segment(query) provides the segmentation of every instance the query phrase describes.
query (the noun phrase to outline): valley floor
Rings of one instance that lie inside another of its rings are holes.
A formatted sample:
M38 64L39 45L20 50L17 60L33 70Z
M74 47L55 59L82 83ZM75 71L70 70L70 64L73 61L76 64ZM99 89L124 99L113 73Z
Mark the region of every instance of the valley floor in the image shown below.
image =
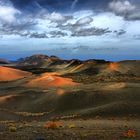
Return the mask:
M101 119L89 119L85 120L81 119L77 120L62 120L58 122L62 124L60 128L48 129L44 127L45 122L40 122L36 121L30 122L18 122L6 121L0 122L0 140L51 140L126 140L124 139L129 140L127 139L134 140L139 140L140 138L140 121L138 120L130 120L124 119L120 120L114 118L110 119L105 119L107 120ZM12 127L14 128L16 129L12 129Z

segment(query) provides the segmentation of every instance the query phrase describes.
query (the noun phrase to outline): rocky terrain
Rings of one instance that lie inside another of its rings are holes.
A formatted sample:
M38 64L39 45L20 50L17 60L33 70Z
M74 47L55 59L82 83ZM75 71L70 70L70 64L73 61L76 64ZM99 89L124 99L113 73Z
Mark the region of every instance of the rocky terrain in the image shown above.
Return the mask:
M116 140L128 138L139 140L140 138L139 134L140 130L139 117L140 119L140 70L140 61L130 61L112 62L101 60L88 60L84 61L78 60L63 60L55 56L39 55L34 55L30 57L20 59L13 63L1 63L0 70L0 134L1 140L5 140L11 137L13 140L20 139L37 139L38 137L44 139L68 139L80 139L111 140ZM61 122L62 126L60 127L54 123L52 130L52 126L44 128L44 124L48 121L56 122ZM11 130L11 123L14 130ZM30 131L29 135L26 134ZM130 130L130 136L128 135Z

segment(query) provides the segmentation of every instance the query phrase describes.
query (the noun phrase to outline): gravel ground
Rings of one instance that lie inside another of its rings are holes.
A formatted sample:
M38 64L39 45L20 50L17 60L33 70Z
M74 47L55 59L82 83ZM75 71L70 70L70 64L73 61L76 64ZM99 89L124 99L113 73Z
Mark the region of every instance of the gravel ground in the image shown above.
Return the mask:
M114 120L116 119L108 120L91 120L93 119L84 120L80 119L82 120L68 120L64 121L62 120L58 122L61 123L61 127L53 129L48 129L43 126L48 122L35 122L37 121L29 122L10 122L8 121L0 122L0 140L126 140L140 140L140 121L136 120L135 121L129 120ZM124 133L128 133L126 132L131 131L135 133L133 136L124 136Z

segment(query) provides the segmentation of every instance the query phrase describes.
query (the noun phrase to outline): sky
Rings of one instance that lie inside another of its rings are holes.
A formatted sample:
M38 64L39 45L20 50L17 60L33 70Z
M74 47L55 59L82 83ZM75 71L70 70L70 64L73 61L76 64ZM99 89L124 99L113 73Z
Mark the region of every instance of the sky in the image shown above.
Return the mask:
M0 0L0 58L4 58L12 60L15 60L19 58L29 56L34 54L38 54L55 55L64 59L102 59L115 61L126 60L140 60L140 0Z

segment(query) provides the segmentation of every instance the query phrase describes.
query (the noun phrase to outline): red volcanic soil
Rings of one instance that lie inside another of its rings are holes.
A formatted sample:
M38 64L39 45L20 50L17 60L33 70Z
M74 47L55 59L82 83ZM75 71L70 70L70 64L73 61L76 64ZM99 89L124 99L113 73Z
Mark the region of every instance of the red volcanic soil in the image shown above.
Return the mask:
M32 87L37 87L47 89L45 88L52 87L59 87L70 86L74 86L78 85L77 83L73 82L73 80L69 78L65 78L58 76L60 74L54 73L45 73L41 75L42 76L36 77L37 78L31 80L28 84L27 82L27 86Z
M114 62L112 63L110 63L109 68L111 71L117 71L119 66L118 67L118 63Z
M11 68L5 67L0 66L0 81L10 81L15 80L26 77L31 75L31 73L22 71L20 70L15 69Z

